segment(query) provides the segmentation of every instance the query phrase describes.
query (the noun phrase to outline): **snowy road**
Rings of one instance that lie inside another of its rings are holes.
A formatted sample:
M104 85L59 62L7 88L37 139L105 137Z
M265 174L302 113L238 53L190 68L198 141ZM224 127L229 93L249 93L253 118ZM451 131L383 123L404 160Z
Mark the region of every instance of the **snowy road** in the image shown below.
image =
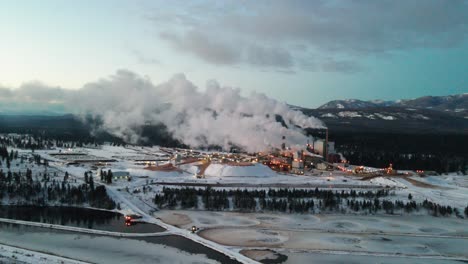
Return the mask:
M212 249L222 253L242 263L259 263L237 252L233 251L227 247L223 246L194 234L189 230L177 228L173 226L166 224L158 219L151 216L139 208L131 202L120 192L115 188L107 185L107 189L109 193L116 201L126 205L127 206L136 213L137 213L143 216L143 220L147 222L159 225L165 228L167 233L174 235L179 235L199 243Z
M309 183L296 184L276 183L258 183L254 184L244 183L222 183L218 184L214 183L178 182L156 182L151 185L183 186L198 187L220 187L237 188L300 188L304 189L311 188L322 188L331 189L329 188L344 189L380 189L384 188L383 186L371 185L362 185L340 184L331 184Z
M239 220L240 225L250 225L252 221L265 222L260 227L244 227L240 226L228 227L221 222L235 223L228 217L224 220L217 214L206 212L206 216L194 211L186 214L200 215L196 221L181 225L159 219L161 215L153 214L155 209L151 198L164 186L230 188L293 188L358 189L373 190L387 188L393 189L392 199L406 199L410 192L416 202L421 202L425 199L432 201L462 208L466 207L467 189L461 186L454 186L437 178L416 178L421 182L420 187L402 178L387 178L377 177L368 181L361 181L357 178L340 175L309 177L305 176L275 175L270 177L250 176L236 177L222 171L204 179L195 179L189 167L181 175L158 173L146 175L147 171L129 172L137 175L129 182L117 181L110 185L105 185L109 195L122 207L121 213L134 213L142 215L144 221L164 227L167 231L155 234L140 234L136 236L175 235L184 237L223 254L242 263L257 263L238 252L243 249L253 250L267 248L269 243L273 244L277 240L277 246L271 246L280 253L293 254L306 254L348 256L352 257L365 256L377 258L390 258L407 259L416 261L427 259L438 261L468 261L468 256L464 253L468 240L468 233L461 229L467 226L463 223L453 226L449 224L460 220L448 218L433 225L424 223L433 221L421 216L406 222L400 220L400 216L391 217L367 216L351 221L352 216L341 216L327 223L308 218L298 224L299 215L288 220L284 214L269 220L263 215L250 221L243 222ZM194 234L188 229L193 225L199 227L202 231L225 227L232 230L204 237L203 233ZM69 173L81 182L84 168L78 167L67 167ZM122 170L132 165L127 161L112 166ZM98 234L117 237L121 234L104 231ZM149 192L142 187L152 185ZM222 240L236 240L230 244ZM327 215L314 217L331 218ZM88 232L76 229L69 231ZM122 234L127 237L134 234ZM257 241L261 244L249 244ZM282 227L275 228L276 223ZM292 228L295 224L299 228Z
M59 230L75 232L91 234L98 235L112 236L119 237L146 237L167 236L173 234L169 232L145 233L130 233L114 232L101 230L91 229L76 227L59 225L42 223L10 219L0 218L0 223L6 223L23 225L54 229Z
M148 214L126 198L121 192L116 189L120 188L113 186L105 185L108 193L113 198L115 202L121 204L122 208L126 207L135 213L139 214L143 217L143 221L161 226L167 230L165 233L167 235L178 235L184 237L193 241L201 244L207 247L217 251L225 255L242 263L259 263L227 247L223 246L194 234L189 230L177 228L173 226L166 224L159 220ZM70 176L79 180L83 180L82 179L81 175L76 175L72 172L73 173L69 173ZM102 185L98 182L95 182L96 185Z

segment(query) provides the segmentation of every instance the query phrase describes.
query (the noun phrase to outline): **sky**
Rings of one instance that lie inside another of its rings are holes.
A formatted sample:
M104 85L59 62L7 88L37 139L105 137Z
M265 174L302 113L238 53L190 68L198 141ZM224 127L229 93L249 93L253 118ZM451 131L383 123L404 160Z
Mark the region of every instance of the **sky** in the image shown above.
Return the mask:
M71 89L80 89L88 83L108 78L120 70L129 71L150 80L155 84L162 83L181 73L199 89L204 90L208 81L215 80L223 86L239 88L242 94L263 93L279 101L306 107L317 107L333 99L374 99L393 100L430 95L448 95L468 92L468 0L437 1L433 0L416 0L396 1L392 0L270 1L198 1L88 0L77 1L65 0L0 0L0 88L10 90L39 87Z

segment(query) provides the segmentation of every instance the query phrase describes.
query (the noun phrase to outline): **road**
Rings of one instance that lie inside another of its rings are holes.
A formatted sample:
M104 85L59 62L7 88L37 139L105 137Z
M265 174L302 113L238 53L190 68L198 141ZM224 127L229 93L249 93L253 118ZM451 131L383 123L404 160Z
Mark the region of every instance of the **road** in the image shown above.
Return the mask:
M206 183L184 182L154 182L153 185L178 186L201 187L218 187L241 188L328 188L328 189L332 188L341 189L345 188L356 189L383 189L383 186L371 185L361 185L339 184L318 184L310 183L296 184L274 183L259 184L239 183Z
M105 185L108 193L114 200L115 202L125 206L135 213L144 217L140 220L153 224L156 224L166 229L165 235L178 235L184 237L193 241L201 244L207 247L217 251L225 255L242 263L259 263L245 256L238 252L234 251L227 247L218 244L209 240L203 238L191 232L190 230L182 229L166 224L160 220L148 214L130 201L119 191L120 187L117 187L109 185ZM70 177L81 181L82 177L69 173ZM98 182L95 182L95 186L102 184ZM91 231L97 231L96 229ZM56 168L59 170L61 168Z
M139 208L131 202L118 191L117 188L108 186L107 189L110 194L119 202L126 205L134 211L134 212L143 216L143 221L159 225L163 227L167 230L168 234L182 236L226 255L242 263L259 263L249 258L248 258L240 253L233 251L227 247L218 244L209 240L203 238L191 232L190 230L182 229L166 224L160 220L148 214Z
M22 225L38 227L47 228L58 230L68 231L81 233L85 233L89 234L110 236L119 237L147 237L164 236L171 235L171 233L167 231L162 232L150 233L127 233L107 231L101 230L91 229L76 227L60 225L50 224L44 223L34 222L19 220L0 218L0 223L6 223Z

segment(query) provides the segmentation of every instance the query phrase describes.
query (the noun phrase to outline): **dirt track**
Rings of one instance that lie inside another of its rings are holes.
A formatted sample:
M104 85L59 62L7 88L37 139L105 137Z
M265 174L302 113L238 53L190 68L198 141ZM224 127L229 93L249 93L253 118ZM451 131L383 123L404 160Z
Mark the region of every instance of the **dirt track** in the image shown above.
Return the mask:
M443 189L445 188L429 184L424 182L418 181L408 177L406 177L402 178L409 182L413 185L417 187L429 188L434 189Z
M158 185L175 186L205 187L220 187L243 188L336 188L341 189L345 188L368 189L383 189L383 186L369 185L360 185L338 184L309 184L311 183L295 184L274 183L260 184L236 183L221 183L217 184L211 183L193 183L171 182L156 182L152 184Z

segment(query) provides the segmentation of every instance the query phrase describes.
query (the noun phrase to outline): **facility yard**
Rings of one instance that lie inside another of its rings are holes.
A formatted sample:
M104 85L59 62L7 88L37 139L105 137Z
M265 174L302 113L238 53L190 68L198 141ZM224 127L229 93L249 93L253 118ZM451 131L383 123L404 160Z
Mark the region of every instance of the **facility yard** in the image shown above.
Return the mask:
M234 190L305 189L310 190L319 189L337 192L354 190L367 191L388 190L390 195L382 198L391 201L406 201L411 193L412 200L419 203L426 200L445 206L449 205L462 211L468 204L468 177L454 174L422 177L412 172L405 172L400 175L377 176L369 177L337 169L329 171L313 169L304 175L299 175L274 171L261 163L253 162L216 160L212 157L228 157L228 153L220 153L153 147L103 145L99 147L66 149L36 150L35 154L48 161L48 166L34 164L30 150L17 149L20 156L26 157L24 162L12 161L10 171L24 173L28 168L39 178L49 174L50 180L63 181L65 173L69 173L68 183L73 184L83 183L85 172L91 172L97 185L105 185L110 196L119 203L121 214L143 214L143 220L162 225L172 234L182 235L247 263L264 260L276 263L342 263L345 258L348 263L373 263L385 256L383 263L422 263L429 260L433 263L453 263L457 261L468 261L468 221L454 216L434 217L423 210L410 213L398 212L391 216L382 212L346 212L317 210L312 213L278 213L266 211L244 212L228 208L223 211L206 211L202 205L199 209L186 210L176 207L171 210L160 208L154 203L155 195L162 193L163 188L211 188L215 190ZM116 177L110 185L99 180L99 170L129 173L130 181ZM199 230L193 234L188 231L195 225ZM7 171L6 164L2 163L1 170ZM47 247L33 246L43 251ZM366 168L370 171L378 169Z

